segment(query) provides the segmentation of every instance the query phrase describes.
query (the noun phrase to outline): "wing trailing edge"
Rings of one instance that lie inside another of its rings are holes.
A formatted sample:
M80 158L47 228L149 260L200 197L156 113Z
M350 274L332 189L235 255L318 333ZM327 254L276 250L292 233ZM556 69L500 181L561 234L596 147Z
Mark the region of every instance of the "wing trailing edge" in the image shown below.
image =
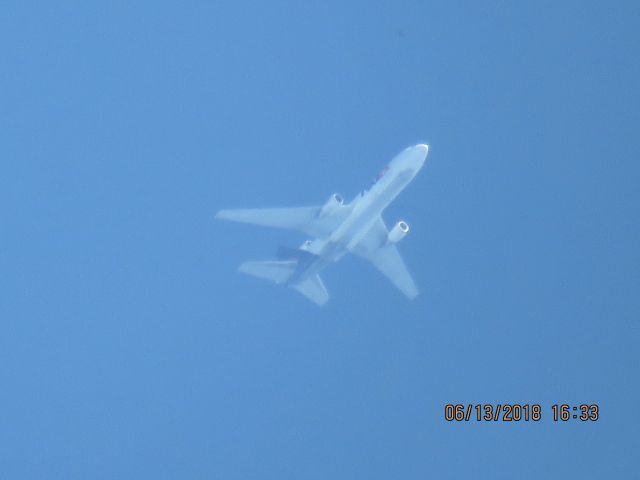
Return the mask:
M414 299L419 293L418 289L403 260L396 246L392 244L390 244L378 249L366 257L378 270L382 273L403 293L410 299Z
M224 209L217 212L215 218L226 220L262 226L298 231L313 237L325 237L331 234L347 216L351 207L344 205L336 207L329 215L321 215L322 208L317 206L307 207L277 208L251 209Z
M354 253L369 261L382 273L403 293L410 299L415 298L419 293L418 289L399 252L398 248L392 243L388 243L388 236L389 232L382 218L378 217L369 230L351 250Z
M216 214L216 218L238 222L270 227L305 231L317 216L319 209L316 207L296 207L294 208L276 208L254 209L225 209L221 210Z

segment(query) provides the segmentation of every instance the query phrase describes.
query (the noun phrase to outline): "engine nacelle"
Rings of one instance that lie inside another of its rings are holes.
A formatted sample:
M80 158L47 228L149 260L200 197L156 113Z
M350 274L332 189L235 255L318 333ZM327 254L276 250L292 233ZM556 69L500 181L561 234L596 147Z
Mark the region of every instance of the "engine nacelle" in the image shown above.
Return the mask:
M333 213L336 209L344 204L344 199L340 194L334 193L325 204L322 208L319 214L319 217L325 217Z
M394 244L398 242L404 238L409 231L409 226L406 222L401 220L396 224L388 234L388 243Z

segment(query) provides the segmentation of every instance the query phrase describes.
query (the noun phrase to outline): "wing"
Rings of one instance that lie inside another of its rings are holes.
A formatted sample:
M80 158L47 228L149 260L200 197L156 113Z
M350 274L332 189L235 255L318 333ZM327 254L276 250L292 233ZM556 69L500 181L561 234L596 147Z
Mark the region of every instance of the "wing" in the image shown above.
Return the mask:
M416 297L419 293L416 285L403 260L397 248L394 244L387 243L388 230L381 217L380 216L356 246L352 250L352 252L368 260L380 271L400 290L408 297L412 299Z
M270 208L266 209L231 209L221 210L216 214L216 218L239 222L271 227L295 230L314 237L326 237L341 224L350 212L351 206L341 205L330 214L326 216L320 217L321 207Z

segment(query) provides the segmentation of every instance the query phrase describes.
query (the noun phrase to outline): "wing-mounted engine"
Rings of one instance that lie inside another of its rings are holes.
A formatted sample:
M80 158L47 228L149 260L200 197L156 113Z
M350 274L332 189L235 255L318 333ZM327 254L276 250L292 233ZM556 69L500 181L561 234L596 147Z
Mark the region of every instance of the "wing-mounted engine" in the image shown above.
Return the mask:
M409 226L406 222L401 220L389 231L387 239L388 243L394 244L397 243L404 238L409 231Z
M322 218L330 215L335 212L338 208L344 204L344 199L340 194L334 193L324 205L320 210L319 217Z

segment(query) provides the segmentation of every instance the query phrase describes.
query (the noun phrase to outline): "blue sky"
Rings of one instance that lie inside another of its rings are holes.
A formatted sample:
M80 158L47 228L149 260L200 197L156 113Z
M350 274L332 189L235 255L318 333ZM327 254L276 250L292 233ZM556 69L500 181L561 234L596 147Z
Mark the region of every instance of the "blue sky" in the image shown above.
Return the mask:
M5 478L218 478L222 479L353 478L632 478L638 470L640 296L639 91L640 9L636 1L608 4L589 2L324 2L320 5L283 2L111 2L7 3L0 14L0 323L0 468ZM414 182L384 214L388 223L406 219L413 229L400 247L423 293L411 303L361 260L348 258L324 272L331 302L321 310L295 293L235 273L241 260L271 258L280 244L295 246L304 239L296 234L217 222L212 218L219 208L321 204L334 191L351 198L402 148L422 141L432 145L428 162ZM446 423L445 403L541 403L544 417L540 423ZM552 422L552 403L599 403L602 419L590 424Z

